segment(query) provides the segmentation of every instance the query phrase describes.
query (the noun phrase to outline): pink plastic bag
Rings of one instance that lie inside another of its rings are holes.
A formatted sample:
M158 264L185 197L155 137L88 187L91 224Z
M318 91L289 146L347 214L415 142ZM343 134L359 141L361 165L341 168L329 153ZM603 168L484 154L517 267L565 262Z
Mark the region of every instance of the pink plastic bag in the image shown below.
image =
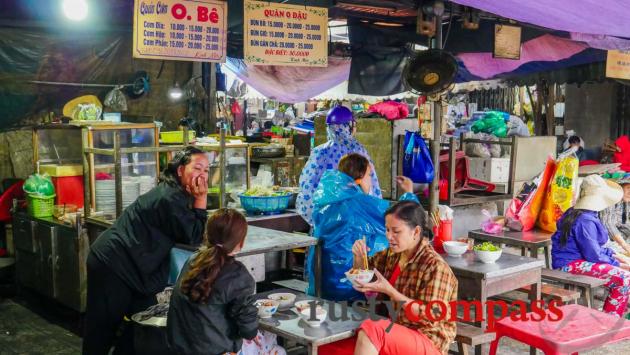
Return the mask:
M409 114L409 109L407 104L401 103L394 101L385 101L378 103L374 104L369 107L369 112L377 113L389 120L394 120L406 118Z
M498 223L494 222L492 217L488 211L486 210L482 210L482 212L487 219L481 224L481 228L485 233L494 234L498 234L502 232L503 230L503 225Z

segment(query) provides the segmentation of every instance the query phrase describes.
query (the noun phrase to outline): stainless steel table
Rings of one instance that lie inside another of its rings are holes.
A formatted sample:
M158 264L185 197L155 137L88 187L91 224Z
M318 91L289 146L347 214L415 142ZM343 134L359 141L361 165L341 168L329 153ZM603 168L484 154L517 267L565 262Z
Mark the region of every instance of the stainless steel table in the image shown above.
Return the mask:
M525 286L531 285L530 301L540 300L541 294L541 271L544 265L543 261L527 257L503 253L500 258L493 264L485 264L477 260L473 252L469 251L460 257L453 257L443 254L444 260L448 263L458 280L458 300L477 300L481 302L482 307L483 321L474 324L484 330L487 325L486 316L487 312L486 303L489 297L495 296L518 289ZM476 346L475 354L481 354L483 350L481 346Z
M319 328L310 327L292 310L279 311L269 319L261 319L259 323L259 329L273 333L283 338L294 341L307 347L309 355L317 355L319 346L349 338L355 335L356 331L362 322L362 320L356 321L352 319L354 314L359 320L362 316L357 313L350 306L347 309L349 320L335 319L331 319L331 307L335 309L336 314L340 317L342 305L329 301L325 301L324 306L328 313L327 319L322 324ZM308 296L290 289L279 289L273 291L257 294L256 298L261 299L272 293L285 292L296 294L296 301L305 300L322 300L318 298Z
M551 257L550 250L552 233L540 230L533 230L525 232L513 231L504 231L499 234L490 234L480 230L469 231L469 238L476 240L488 241L507 245L517 247L521 249L521 255L525 257L525 251L529 250L531 258L538 258L538 248L544 248L546 267L551 269Z
M318 244L318 239L307 235L302 234L290 233L253 226L249 226L244 248L235 256L244 256L260 254L271 252L282 251L311 246L315 246L315 265L316 275L315 273L316 294L321 295L321 250ZM187 255L190 255L198 247L188 245L176 244L176 249L188 251Z
M237 209L241 212L246 215L247 221L250 226L254 226L276 230L287 232L301 232L308 233L310 229L310 225L293 209L289 209L280 214L272 215L265 215L253 216L247 215L245 211L241 209ZM211 209L209 213L214 212Z

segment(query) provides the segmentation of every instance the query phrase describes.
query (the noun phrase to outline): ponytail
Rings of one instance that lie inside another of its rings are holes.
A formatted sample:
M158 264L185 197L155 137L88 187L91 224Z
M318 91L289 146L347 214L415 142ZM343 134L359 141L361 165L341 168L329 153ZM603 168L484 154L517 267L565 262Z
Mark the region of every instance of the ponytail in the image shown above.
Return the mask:
M239 246L243 244L247 231L247 223L244 216L235 210L227 209L220 209L208 219L206 227L206 233L204 237L204 246L201 247L194 259L190 263L189 271L183 276L180 287L183 294L187 295L192 302L199 303L207 303L213 289L213 285L224 266L233 262L235 258L229 254Z

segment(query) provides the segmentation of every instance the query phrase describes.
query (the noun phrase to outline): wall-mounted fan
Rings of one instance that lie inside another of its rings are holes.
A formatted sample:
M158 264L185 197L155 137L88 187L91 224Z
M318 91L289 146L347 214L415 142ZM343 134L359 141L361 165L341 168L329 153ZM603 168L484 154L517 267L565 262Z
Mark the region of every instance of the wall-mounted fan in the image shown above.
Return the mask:
M449 88L454 81L457 73L458 66L454 57L449 53L442 50L430 49L416 53L413 57L409 59L403 71L402 78L403 83L408 89L424 95L429 95L441 92Z

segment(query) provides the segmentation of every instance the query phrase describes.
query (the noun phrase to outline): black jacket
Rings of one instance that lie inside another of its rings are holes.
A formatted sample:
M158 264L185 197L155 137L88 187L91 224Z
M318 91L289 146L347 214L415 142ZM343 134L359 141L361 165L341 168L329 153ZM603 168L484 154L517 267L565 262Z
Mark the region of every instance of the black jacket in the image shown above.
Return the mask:
M111 227L101 234L91 246L91 252L95 257L106 265L132 289L144 295L154 294L164 289L168 280L170 249L177 243L196 245L201 243L207 218L207 211L192 208L193 199L180 188L161 183L127 207L122 214Z
M257 334L258 325L257 316L257 308L253 305L255 288L255 282L243 264L233 259L223 267L214 283L209 299L206 304L195 303L182 293L180 288L182 276L187 273L190 261L198 255L194 253L188 260L181 272L171 297L167 323L167 335L171 352L175 354L201 354L205 355L216 354L223 354L227 352L238 352L242 346L242 339L253 339Z

